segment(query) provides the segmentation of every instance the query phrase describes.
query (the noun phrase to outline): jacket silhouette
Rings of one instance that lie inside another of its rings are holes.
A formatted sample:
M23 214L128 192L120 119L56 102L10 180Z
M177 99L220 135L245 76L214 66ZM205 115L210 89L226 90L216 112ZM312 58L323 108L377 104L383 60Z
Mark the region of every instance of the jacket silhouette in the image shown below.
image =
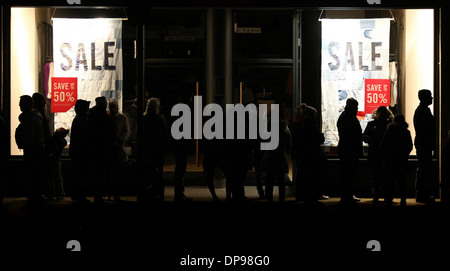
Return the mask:
M432 103L433 98L430 90L423 89L418 92L420 103L416 109L414 115L414 125L416 134L414 142L417 152L417 156L418 162L416 176L416 202L429 203L434 202L434 198L428 192L428 184L431 180L433 151L435 150L436 142L436 128L435 119L430 110L429 107Z
M83 100L79 99L75 104L75 109L76 115L72 123L70 135L70 139L69 152L70 158L74 160L86 160L88 157L88 140L86 127L87 125L87 114L89 107L90 102Z
M89 171L88 155L89 151L87 131L87 115L89 108L90 102L80 99L75 102L75 109L76 115L72 123L71 129L69 151L70 158L72 159L75 169L75 178L72 189L72 200L76 203L86 203L90 201L86 197L87 184L85 180L89 178L88 169Z
M273 150L266 150L262 156L261 167L262 171L266 174L266 197L269 202L273 201L273 191L274 181L276 180L278 184L279 190L279 201L284 203L285 199L285 181L284 176L289 173L289 165L287 160L287 156L290 151L291 145L291 134L286 122L281 120L279 123L279 144L277 148Z
M349 98L346 102L345 110L341 114L337 122L339 137L338 150L341 166L341 203L346 204L350 204L354 203L353 196L353 184L356 179L359 159L362 155L362 130L357 117L358 103L354 98Z
M317 109L303 104L301 106L301 118L298 124L295 124L292 136L294 156L297 162L297 167L298 171L297 180L300 191L303 195L305 202L315 204L321 195L319 184L319 174L322 169L324 158L321 146L324 142L325 139L323 133L320 132L315 123Z
M397 181L400 188L401 205L406 205L406 184L405 175L408 169L408 157L413 148L413 145L411 135L404 117L401 113L394 117L393 122L388 127L382 140L381 147L383 155L383 163L387 178L386 177L385 192L385 200L388 204L392 204L394 185L395 181Z
M388 109L384 106L380 106L373 113L374 119L368 123L365 130L364 129L363 138L364 142L368 143L369 146L368 151L368 161L373 171L374 175L374 179L372 187L372 194L374 202L378 202L379 197L380 197L382 181L384 179L383 172L383 159L381 149L381 142L386 131L388 125L391 121L392 115Z
M111 122L106 111L107 103L105 97L99 97L95 99L96 105L89 110L87 117L86 130L88 141L88 152L90 171L90 179L93 186L94 196L94 203L103 204L103 192L106 179L106 174L110 151L113 139L113 134Z
M144 114L143 142L144 152L145 174L145 179L142 187L145 194L143 200L150 201L156 200L157 201L164 201L164 184L163 173L164 160L168 136L167 129L167 124L165 118L160 114L159 109L160 101L156 98L151 98L147 103L146 110Z
M49 154L48 159L50 171L48 198L52 199L54 196L57 199L61 199L65 196L65 192L64 188L62 171L61 158L62 153L67 144L67 142L65 138L70 131L63 128L57 129L49 140L47 150Z
M15 136L18 147L24 151L25 181L27 185L29 202L30 206L34 206L43 202L42 196L43 192L42 189L44 185L44 171L46 156L44 138L44 124L42 115L38 111L33 109L33 99L27 95L22 95L19 104L22 112L19 116L20 123L16 130Z

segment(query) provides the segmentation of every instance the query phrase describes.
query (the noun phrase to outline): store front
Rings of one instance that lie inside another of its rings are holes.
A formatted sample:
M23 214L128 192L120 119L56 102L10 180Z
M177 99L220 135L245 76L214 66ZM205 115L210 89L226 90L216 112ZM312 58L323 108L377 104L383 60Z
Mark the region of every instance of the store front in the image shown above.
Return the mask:
M446 20L439 2L418 6L411 6L406 3L396 6L383 5L375 7L364 3L347 8L338 8L327 2L325 9L282 2L270 7L256 7L249 3L229 5L224 1L211 7L205 3L191 7L159 3L137 8L123 3L107 8L101 3L101 8L50 3L30 4L11 1L2 5L2 109L6 114L11 133L9 161L15 165L22 155L15 142L14 133L20 112L18 105L20 96L38 91L48 98L47 110L52 132L59 127L69 128L74 116L72 105L76 98L90 100L93 107L95 97L118 98L120 110L128 117L130 124L130 136L126 144L132 161L140 160L142 125L142 116L148 99L155 96L161 100L161 111L170 126L174 119L170 116L172 107L179 102L183 90L202 96L203 104L216 103L223 106L230 103L279 104L281 117L292 125L294 108L303 102L314 107L321 113L317 123L327 138L323 149L330 153L329 166L324 181L331 184L326 188L331 195L336 194L338 180L336 148L337 141L336 122L346 98L356 98L360 105L359 119L363 130L377 105L388 105L393 112L404 114L414 137L413 114L418 104L417 91L424 88L432 90L434 101L431 109L436 117L439 147L435 153L435 182L432 186L435 195L439 196L440 168L442 151L450 124L447 117L445 66L441 65L448 57L444 49L446 43L443 24ZM63 95L69 102L66 108L54 109L63 96L52 95L52 86L48 79L52 77L77 78L77 90ZM188 161L188 172L202 173L204 141L198 140L191 145ZM388 80L390 86L374 99L366 92L368 80ZM173 172L175 164L173 150L169 144L165 164L165 172ZM363 175L360 189L363 195L371 176ZM291 161L289 178L295 182L295 168ZM70 159L66 156L64 160L67 170L71 170ZM416 164L414 151L410 158L412 166ZM134 179L136 172L134 167L129 178ZM253 185L251 169L248 185ZM53 69L47 71L48 63L52 63ZM367 165L363 158L361 164Z

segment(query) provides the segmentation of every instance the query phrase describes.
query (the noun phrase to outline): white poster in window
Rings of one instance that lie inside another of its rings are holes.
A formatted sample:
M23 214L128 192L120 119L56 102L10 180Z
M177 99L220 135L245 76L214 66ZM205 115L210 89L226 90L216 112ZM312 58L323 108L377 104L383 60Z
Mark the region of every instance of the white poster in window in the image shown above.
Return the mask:
M95 105L95 98L104 95L106 99L115 98L119 101L120 109L122 104L123 76L122 49L122 19L59 19L53 19L53 43L54 77L74 77L78 78L78 99L91 101L91 107ZM65 113L55 113L55 128L62 127L69 129L75 114L74 108L71 109ZM53 97L49 92L49 98Z
M322 98L322 129L325 135L325 145L337 145L339 139L336 125L339 115L344 109L346 100L351 97L356 99L359 103L358 114L364 129L365 109L365 99L364 79L389 79L389 51L390 19L326 19L322 21L322 71L321 76Z

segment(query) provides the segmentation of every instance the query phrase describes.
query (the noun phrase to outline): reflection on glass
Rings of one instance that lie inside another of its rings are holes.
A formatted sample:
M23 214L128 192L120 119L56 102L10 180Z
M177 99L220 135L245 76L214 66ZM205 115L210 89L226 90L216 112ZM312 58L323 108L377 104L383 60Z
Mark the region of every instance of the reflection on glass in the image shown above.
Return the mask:
M240 11L235 13L235 32L234 36L235 42L235 57L239 59L248 58L292 58L292 12L287 12Z
M203 12L199 11L169 11L156 11L151 15L150 23L146 29L146 37L147 49L146 54L147 58L202 58L204 49L204 19Z

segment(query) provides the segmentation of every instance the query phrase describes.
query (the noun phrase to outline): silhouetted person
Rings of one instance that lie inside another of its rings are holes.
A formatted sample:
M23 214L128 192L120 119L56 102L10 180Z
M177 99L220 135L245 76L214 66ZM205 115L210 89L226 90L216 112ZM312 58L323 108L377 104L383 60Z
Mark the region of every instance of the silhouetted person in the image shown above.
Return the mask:
M341 167L341 203L346 204L350 204L355 203L353 196L353 183L355 182L358 168L359 159L362 155L362 130L357 117L358 103L354 98L349 98L346 102L345 110L340 114L337 125L339 136L338 151Z
M414 115L414 126L416 134L414 144L416 148L418 162L417 167L415 189L416 187L416 202L429 203L434 202L434 198L430 195L429 195L427 186L430 181L432 170L432 158L436 143L436 132L435 119L429 108L433 100L431 90L423 89L418 92L420 103L416 109Z
M33 101L33 108L38 111L41 115L43 119L44 129L44 141L47 147L52 136L50 128L49 118L47 117L46 108L47 100L45 96L42 94L37 92L32 95Z
M316 119L317 111L315 108L303 104L300 106L301 114L301 120L298 125L295 126L295 131L292 135L293 141L295 145L295 149L293 149L298 167L298 182L304 191L304 199L306 204L315 205L319 204L318 199L320 199L322 195L319 182L320 171L322 170L324 156L321 147L325 139L323 133L320 132L315 123Z
M75 102L75 109L76 115L72 123L71 130L69 150L69 154L75 168L74 172L75 176L73 185L72 198L73 202L79 204L88 203L89 201L86 197L87 182L86 182L89 177L89 150L87 128L87 114L89 109L90 101L80 99Z
M256 186L259 198L261 200L266 198L265 192L263 184L264 175L261 166L262 158L264 154L264 150L261 149L261 145L264 141L258 136L256 140L251 140L253 155L253 164L255 173L256 181ZM257 107L257 112L256 112L259 116L258 106Z
M144 200L149 200L164 201L164 187L163 168L168 136L166 119L161 115L159 110L160 102L158 98L150 98L147 103L144 115L144 128L143 136L145 172L145 181L143 186L147 193L146 196L152 198L144 198Z
M53 174L49 159L50 152L49 148L52 135L50 130L50 126L49 119L47 115L46 108L47 98L42 94L38 92L32 94L33 102L33 109L39 112L43 118L44 134L44 144L46 153L44 161L42 163L43 178L48 184L52 182L52 176ZM50 195L45 195L48 196Z
M249 142L243 139L230 139L225 142L226 146L225 161L224 165L225 169L226 183L226 200L229 202L242 202L246 200L244 184L247 176L247 172L249 168L249 163L251 148Z
M19 116L20 123L15 134L16 142L19 149L23 149L24 157L25 175L28 192L28 197L30 206L43 203L42 191L44 175L43 169L45 166L46 155L44 141L44 128L43 117L37 110L33 110L33 100L31 96L23 95L20 99L19 105L22 112Z
M67 142L65 138L70 131L63 128L58 128L54 133L48 143L47 151L49 152L48 160L49 164L50 172L48 198L52 200L54 196L58 200L62 199L65 195L64 185L62 172L61 161L61 157L63 150L66 146Z
M9 135L9 130L7 126L6 119L5 121L6 117L2 110L0 110L0 172L2 172L2 174L0 174L0 205L2 209L3 207L4 191L4 181L7 176L10 176L7 174L6 163L6 159L9 152L8 149L9 143L8 145Z
M174 176L174 200L178 202L191 201L192 199L185 196L184 191L185 191L184 182L184 178L186 173L187 167L187 161L188 155L193 143L192 139L186 139L182 138L174 141L174 149L176 158L176 162ZM192 114L194 114L192 103L193 99L193 94L189 87L185 87L181 91L180 103L184 103L191 107ZM192 132L195 129L192 125ZM193 126L193 120L192 123Z
M300 137L300 129L302 118L302 112L303 104L298 106L294 109L294 113L293 122L290 128L292 140L292 159L296 165L295 190L295 197L298 202L304 200L304 185L302 182L301 173L301 164L299 158L301 154L301 149L298 140Z
M279 143L277 148L273 150L266 150L263 155L261 165L262 170L265 174L266 186L266 197L269 203L273 201L273 187L276 180L278 185L279 191L279 202L285 202L285 181L284 176L289 173L289 165L287 159L287 155L290 149L291 141L291 135L288 127L286 122L280 119L279 126Z
M99 204L104 203L103 198L105 179L106 181L106 174L109 157L109 151L111 147L113 138L112 127L111 122L106 110L107 106L107 102L105 97L98 97L95 99L96 105L89 110L87 117L87 124L86 128L88 141L89 158L90 172L90 180L93 187L94 199L94 203Z
M215 178L215 171L218 167L225 174L225 159L224 155L225 149L224 147L225 145L222 139L213 139L209 140L204 140L204 157L203 164L205 177L208 188L214 201L220 201L215 191L214 176Z
M364 131L363 136L363 141L369 144L368 153L368 161L373 170L374 178L372 189L372 194L374 202L378 202L380 196L381 190L382 182L384 178L383 169L383 159L381 151L381 142L388 125L392 119L392 115L389 111L385 106L380 106L373 114L373 120L368 123Z
M136 148L133 148L136 144L137 124L138 113L137 104L137 99L131 99L133 100L128 100L123 102L123 107L122 111L127 117L130 129L130 135L128 138L127 142L127 146L132 147L133 150Z
M260 199L266 199L265 191L263 185L263 174L261 166L261 163L264 152L261 148L261 143L263 142L259 137L257 138L259 139L251 141L253 142L254 165L255 174L256 180L256 186L259 198Z
M119 112L118 100L111 98L108 102L109 115L112 127L113 137L111 148L109 169L108 172L109 175L107 180L108 184L108 200L112 195L115 201L119 201L120 197L119 195L124 186L123 179L123 173L128 160L128 155L125 151L124 148L130 134L130 130L127 116Z
M401 202L402 207L406 205L406 181L405 177L408 167L408 157L413 148L412 138L409 130L408 129L408 125L405 121L405 117L401 114L397 114L394 118L393 122L388 126L385 134L382 140L381 146L383 157L384 169L386 173L385 196L385 200L388 205L392 205L393 198L394 184L396 182L398 183L399 187Z
M247 173L251 165L252 140L249 140L248 129L245 130L245 139L238 139L237 135L238 127L236 113L234 113L234 132L233 139L225 139L224 146L225 150L223 153L225 157L224 165L226 180L226 202L240 203L246 201L247 199L245 195L245 187L244 185L247 177ZM227 132L226 122L224 122L225 127L224 132L225 136ZM248 116L246 113L245 120L248 124ZM226 117L226 112L223 113ZM246 124L244 127L248 127Z

